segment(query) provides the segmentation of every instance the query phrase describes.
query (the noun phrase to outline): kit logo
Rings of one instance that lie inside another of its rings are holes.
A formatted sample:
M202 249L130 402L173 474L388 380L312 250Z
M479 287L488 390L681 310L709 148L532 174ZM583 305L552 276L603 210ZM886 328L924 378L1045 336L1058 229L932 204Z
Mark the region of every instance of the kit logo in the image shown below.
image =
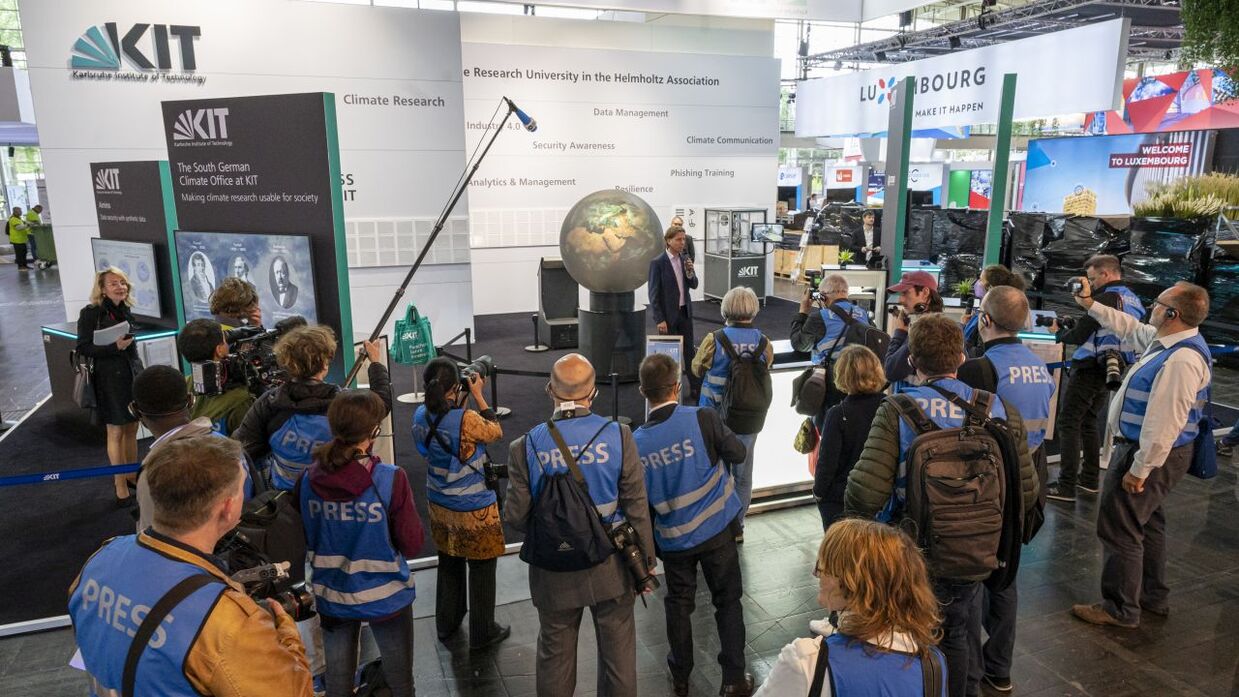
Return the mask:
M737 272L737 278L757 278L759 266L755 265L740 267Z
M122 67L122 56L138 70L173 70L171 39L176 41L182 70L188 72L196 71L195 40L202 35L200 26L134 23L122 36L115 22L107 22L100 26L89 27L74 43L69 66L74 69L119 71ZM153 48L154 63L146 52ZM144 40L149 30L153 41Z
M187 109L178 115L172 127L174 141L211 140L224 140L228 139L227 124L227 117L229 113L229 108L203 108L201 109Z
M103 192L108 191L116 192L120 190L119 177L119 168L101 168L96 172L95 179L95 190Z

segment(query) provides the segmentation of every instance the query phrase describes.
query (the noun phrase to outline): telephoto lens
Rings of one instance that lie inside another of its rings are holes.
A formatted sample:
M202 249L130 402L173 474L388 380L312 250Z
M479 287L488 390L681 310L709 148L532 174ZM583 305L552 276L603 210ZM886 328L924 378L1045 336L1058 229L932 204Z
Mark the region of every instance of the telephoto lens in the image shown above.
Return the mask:
M1109 390L1114 391L1118 390L1121 385L1123 377L1123 361L1120 355L1114 351L1107 351L1101 355L1106 374L1106 385Z

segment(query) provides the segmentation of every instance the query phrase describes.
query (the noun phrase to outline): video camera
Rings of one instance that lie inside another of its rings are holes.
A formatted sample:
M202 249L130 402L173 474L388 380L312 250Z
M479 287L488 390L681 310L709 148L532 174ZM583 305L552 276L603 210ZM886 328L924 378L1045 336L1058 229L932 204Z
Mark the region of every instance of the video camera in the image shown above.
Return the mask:
M1056 318L1050 315L1037 315L1034 319L1034 325L1040 327L1050 327L1057 321L1060 327L1071 329L1075 327L1076 323L1076 319L1072 317L1062 317Z
M257 601L268 599L277 602L293 620L299 622L312 617L316 614L313 608L313 595L307 589L304 581L293 582L288 573L289 562L274 563L253 545L243 533L235 529L225 535L216 545L215 554L225 560L229 569L238 569L230 577L242 585L249 596Z
M218 361L204 361L191 364L194 393L205 396L214 396L244 384L256 397L286 381L286 372L279 366L274 354L274 346L278 339L290 330L309 324L303 316L293 316L278 322L274 329L268 330L260 326L241 326L224 332L224 337L229 349L229 355Z

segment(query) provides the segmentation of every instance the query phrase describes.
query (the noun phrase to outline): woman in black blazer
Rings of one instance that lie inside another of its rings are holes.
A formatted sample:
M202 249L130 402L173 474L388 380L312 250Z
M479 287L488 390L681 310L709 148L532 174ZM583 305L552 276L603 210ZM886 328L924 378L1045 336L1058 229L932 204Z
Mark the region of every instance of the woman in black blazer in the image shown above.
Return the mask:
M95 346L93 339L94 332L127 321L132 325L134 320L129 308L132 303L130 296L131 285L126 275L117 268L111 267L97 273L91 290L90 303L81 310L77 326L78 337L77 354L94 360L93 383L96 399L98 420L106 425L108 458L112 466L137 462L137 441L138 419L128 410L132 399L132 386L134 378L141 369L141 362L131 334L105 346ZM116 504L121 507L133 503L128 484L136 482L136 475L114 475Z
M861 454L875 414L884 396L883 391L886 386L885 372L879 358L864 345L850 345L841 350L834 362L834 383L846 396L843 401L827 410L819 430L822 435L815 470L813 492L825 529L842 516L844 507L844 492L849 474Z

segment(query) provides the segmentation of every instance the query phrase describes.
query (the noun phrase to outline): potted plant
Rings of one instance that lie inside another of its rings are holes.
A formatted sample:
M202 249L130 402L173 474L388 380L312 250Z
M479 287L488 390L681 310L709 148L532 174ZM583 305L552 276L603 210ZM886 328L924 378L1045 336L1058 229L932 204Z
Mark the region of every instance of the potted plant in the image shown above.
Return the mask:
M849 263L853 262L854 254L851 250L843 250L839 252L838 257L839 263L842 269L846 269Z
M975 280L960 280L952 286L954 293L960 298L963 305L967 306L969 302L974 296Z

